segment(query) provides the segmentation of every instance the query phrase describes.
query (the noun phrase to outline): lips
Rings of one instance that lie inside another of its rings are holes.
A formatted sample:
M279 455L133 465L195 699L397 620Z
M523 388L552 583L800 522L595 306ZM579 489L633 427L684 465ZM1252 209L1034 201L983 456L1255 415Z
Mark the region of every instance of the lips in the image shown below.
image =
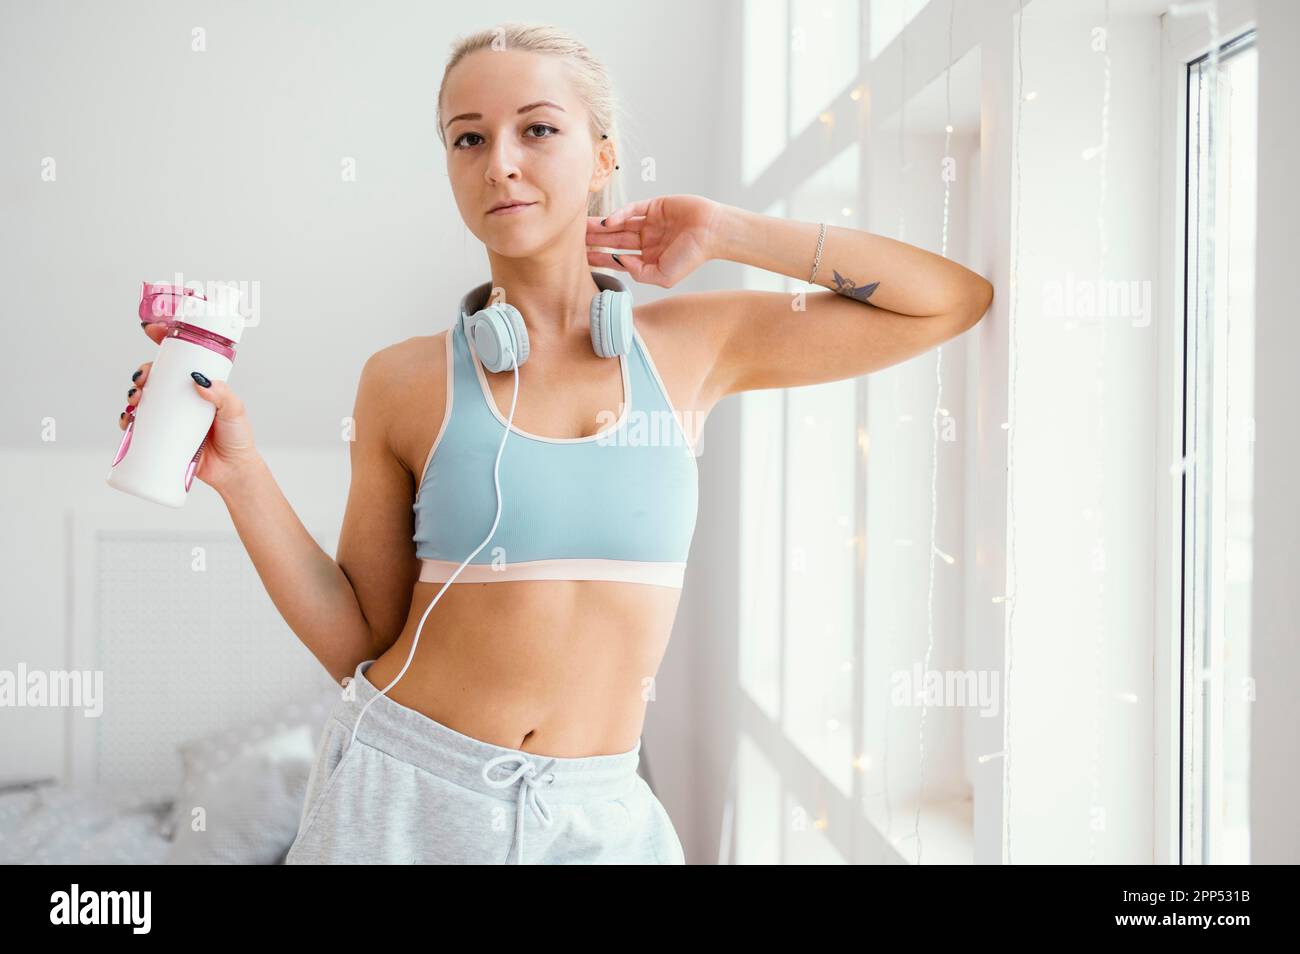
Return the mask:
M521 202L514 203L490 210L488 214L499 215L506 215L520 212L534 204L530 202L528 203Z

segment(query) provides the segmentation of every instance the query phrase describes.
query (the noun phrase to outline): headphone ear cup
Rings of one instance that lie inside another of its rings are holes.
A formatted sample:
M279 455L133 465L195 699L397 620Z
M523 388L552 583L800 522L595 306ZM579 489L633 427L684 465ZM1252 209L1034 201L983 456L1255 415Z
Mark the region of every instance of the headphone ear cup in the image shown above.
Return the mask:
M590 316L592 345L596 353L604 358L628 354L631 349L633 334L632 302L630 293L603 289L592 299Z
M494 372L510 370L512 366L511 351L515 355L513 365L522 366L527 359L530 350L526 328L521 315L513 306L506 303L498 303L476 313L471 320L474 349L480 360L487 369Z

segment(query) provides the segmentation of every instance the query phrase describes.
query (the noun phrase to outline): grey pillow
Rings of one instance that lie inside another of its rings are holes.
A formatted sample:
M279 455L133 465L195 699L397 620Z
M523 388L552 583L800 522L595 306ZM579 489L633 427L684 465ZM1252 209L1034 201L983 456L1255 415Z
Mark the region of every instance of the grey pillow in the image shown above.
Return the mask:
M340 699L340 689L331 684L306 696L283 704L269 713L251 721L187 740L176 747L182 761L182 777L174 808L160 828L160 833L170 840L182 826L189 825L196 791L212 782L224 768L258 742L301 725L309 726L314 736L318 737L332 708Z
M177 804L175 835L163 863L172 864L280 864L295 838L308 779L315 755L315 733L307 724L301 724L269 736L248 746L243 752L216 769L203 773Z

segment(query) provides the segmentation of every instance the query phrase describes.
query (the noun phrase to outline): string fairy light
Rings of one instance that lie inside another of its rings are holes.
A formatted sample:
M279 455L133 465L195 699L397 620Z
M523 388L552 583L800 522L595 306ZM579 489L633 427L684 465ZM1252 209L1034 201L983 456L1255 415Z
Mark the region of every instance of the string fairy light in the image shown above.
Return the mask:
M900 6L900 16L903 20L899 34L900 54L898 161L899 168L898 209L898 241L905 241L906 207L906 155L905 122L907 91L906 69L907 57L906 41L907 35L907 23L906 10ZM889 793L889 777L888 768L890 711L893 703L887 703L884 707L883 734L884 741L881 768L885 815L885 836L890 845L897 847L906 836L893 837L892 804ZM897 462L898 452L897 425L911 421L910 413L897 417L894 438L891 442L891 486L898 486L897 475L898 471ZM899 407L901 382L897 370L892 376L892 398L894 407ZM893 631L896 638L896 627Z
M936 348L935 370L936 390L932 420L930 553L927 601L927 646L922 672L922 687L927 679L934 646L934 603L935 559L939 552L937 545L937 518L938 502L937 485L940 419L943 415L942 344ZM953 58L953 25L955 0L949 0L947 67L945 71L945 127L943 176L944 194L940 256L946 257L948 236L951 181L947 164L951 157L952 121L951 98L951 77ZM928 696L923 687L921 713L918 732L918 778L914 832L916 843L916 864L921 864L922 846L920 823L924 789L925 748L924 744L926 719L928 711ZM944 558L950 565L953 559L945 553Z
M1012 859L1012 829L1010 772L1012 753L1010 730L1011 691L1013 672L1013 622L1017 599L1016 532L1014 498L1015 476L1014 459L1018 354L1019 289L1018 274L1021 249L1020 216L1022 181L1021 166L1024 90L1023 41L1024 0L1018 0L1018 14L1016 20L1016 43L1017 79L1015 84L1017 108L1015 131L1015 186L1013 220L1014 246L1011 259L1009 322L1010 377L1008 391L1008 419L1004 426L1008 433L1008 489L1007 493L1008 525L1007 593L993 601L1007 604L1004 629L1004 655L1006 674L1003 689L1003 748L998 755L1002 758L1003 774L1002 797L1003 810L1002 855L1004 864L1010 864Z
M1105 807L1102 803L1100 769L1104 736L1102 701L1103 658L1106 629L1104 621L1106 560L1105 553L1104 477L1105 449L1105 409L1106 327L1108 320L1106 309L1099 306L1099 326L1097 372L1096 446L1094 479L1097 504L1094 520L1097 533L1092 570L1101 574L1096 587L1094 604L1095 626L1093 669L1094 685L1092 712L1092 746L1090 762L1090 791L1092 816L1088 823L1088 858L1090 864L1097 864L1097 832L1105 827ZM1101 144L1099 149L1097 226L1098 232L1098 291L1093 300L1099 304L1105 285L1107 247L1104 212L1107 187L1106 168L1109 133L1109 102L1111 81L1109 0L1103 0L1102 48L1104 55L1104 71L1101 118Z
M900 51L899 118L899 170L900 174L898 236L900 242L905 241L905 203L906 189L905 134L905 116L907 92L906 62L907 58L906 40L907 36L907 20L905 8L900 5L900 16L904 19L899 33Z

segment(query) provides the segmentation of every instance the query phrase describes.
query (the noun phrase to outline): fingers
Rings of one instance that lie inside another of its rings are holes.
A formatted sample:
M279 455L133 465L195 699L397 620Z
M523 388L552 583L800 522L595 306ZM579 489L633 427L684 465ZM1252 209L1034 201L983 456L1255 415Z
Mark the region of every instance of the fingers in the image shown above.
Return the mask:
M589 249L587 250L588 264L594 267L599 267L617 270L625 270L619 262L614 261L613 257L610 253Z
M627 230L619 231L608 231L604 229L588 233L587 244L623 250L623 249L640 251L643 247L641 233Z
M617 248L640 249L645 216L633 216L615 226L609 217L603 220L592 215L588 220L587 236L589 244L612 246Z
M119 428L124 431L129 424L142 395L142 390L153 362L151 361L140 366L133 376L127 394L127 406L119 415ZM141 326L146 335L156 344L160 344L167 335L170 327L166 321L142 321Z
M209 380L209 384L205 386L196 378L194 382L195 390L201 394L205 399L216 405L216 418L223 420L231 420L241 416L246 412L243 403L229 388L224 381L208 379L204 376L203 380ZM192 377L198 372L193 372Z
M644 199L623 206L610 214L605 220L607 227L616 228L622 228L629 218L636 216L644 216L653 200L649 199Z
M629 253L625 254L619 253L614 254L588 249L587 253L589 266L602 267L616 270L629 274L634 280L641 281L643 273L646 267L640 255Z
M126 393L127 400L126 407L119 415L119 426L123 431L128 426L131 417L142 396L142 391L153 363L151 360L139 366L133 374Z
M144 385L146 383L153 361L141 365L134 373L127 391L128 405L133 407L138 405Z

